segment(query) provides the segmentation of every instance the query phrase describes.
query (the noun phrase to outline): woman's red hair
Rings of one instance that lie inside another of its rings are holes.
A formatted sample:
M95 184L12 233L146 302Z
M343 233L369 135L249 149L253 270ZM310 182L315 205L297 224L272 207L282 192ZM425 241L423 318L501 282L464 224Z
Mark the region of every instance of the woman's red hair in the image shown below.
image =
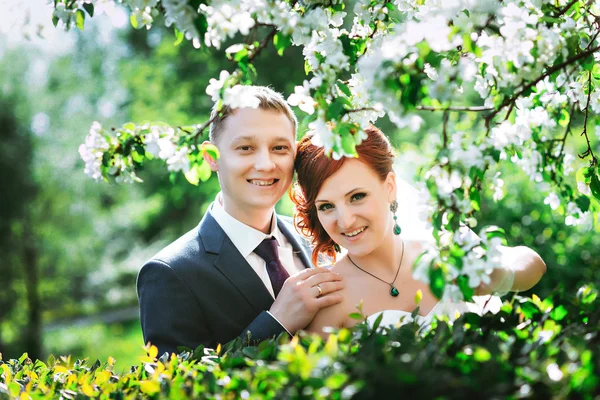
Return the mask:
M335 244L319 222L315 200L325 180L340 169L346 158L335 160L326 155L323 147L315 146L311 141L312 136L307 135L298 143L295 161L295 169L297 173L297 181L291 192L291 199L295 203L294 222L299 232L303 235L310 238L314 248L312 256L312 261L316 266L320 252L335 260ZM358 160L369 166L380 178L383 183L389 172L393 172L394 151L388 139L377 127L371 126L365 130L367 137L356 148L358 155Z

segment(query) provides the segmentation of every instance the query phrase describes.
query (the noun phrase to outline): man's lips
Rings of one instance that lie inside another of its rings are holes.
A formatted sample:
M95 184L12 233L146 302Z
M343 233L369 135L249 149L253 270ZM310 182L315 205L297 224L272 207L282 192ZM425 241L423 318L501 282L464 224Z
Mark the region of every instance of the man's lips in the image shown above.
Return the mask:
M249 179L246 181L256 186L264 187L268 187L274 185L280 180L278 179L272 178L274 179Z

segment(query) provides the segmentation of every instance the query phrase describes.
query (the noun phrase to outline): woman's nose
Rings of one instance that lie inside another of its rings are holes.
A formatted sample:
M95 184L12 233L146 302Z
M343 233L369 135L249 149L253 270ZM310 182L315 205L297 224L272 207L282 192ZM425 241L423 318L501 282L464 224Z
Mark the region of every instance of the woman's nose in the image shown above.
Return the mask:
M339 228L343 231L352 228L356 219L354 214L351 210L346 207L338 208L338 224Z

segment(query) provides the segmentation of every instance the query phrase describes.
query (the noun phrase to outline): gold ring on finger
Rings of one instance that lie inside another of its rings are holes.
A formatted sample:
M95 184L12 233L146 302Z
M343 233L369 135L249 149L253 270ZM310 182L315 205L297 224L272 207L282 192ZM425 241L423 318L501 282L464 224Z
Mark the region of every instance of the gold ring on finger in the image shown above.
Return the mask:
M317 297L320 297L323 293L322 289L319 284L318 284L314 286L318 289L319 293Z

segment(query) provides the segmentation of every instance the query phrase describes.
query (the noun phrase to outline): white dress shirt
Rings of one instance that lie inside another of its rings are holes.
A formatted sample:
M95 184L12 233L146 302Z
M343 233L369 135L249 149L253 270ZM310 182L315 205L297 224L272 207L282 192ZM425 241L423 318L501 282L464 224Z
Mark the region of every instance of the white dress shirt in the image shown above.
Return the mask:
M278 228L275 211L273 211L270 234L266 234L247 225L239 221L226 212L221 203L221 193L219 193L214 201L210 210L211 214L224 231L241 254L263 282L265 286L273 298L275 298L273 288L267 270L265 261L253 251L264 239L273 237L277 240L278 246L278 253L280 261L290 276L305 269L305 267L298 255L294 254L292 245Z

